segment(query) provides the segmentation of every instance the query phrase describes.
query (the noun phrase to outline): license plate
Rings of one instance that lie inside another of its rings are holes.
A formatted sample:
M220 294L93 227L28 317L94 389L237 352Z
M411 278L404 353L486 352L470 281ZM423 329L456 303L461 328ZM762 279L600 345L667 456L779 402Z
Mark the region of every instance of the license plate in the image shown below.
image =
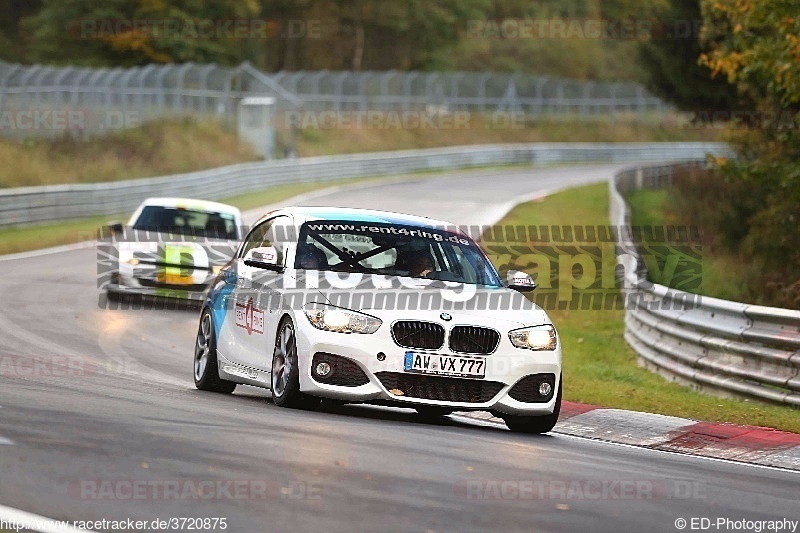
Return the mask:
M404 365L404 371L411 372L451 376L458 377L481 378L485 377L486 358L482 357L455 356L423 353L408 351L405 354Z

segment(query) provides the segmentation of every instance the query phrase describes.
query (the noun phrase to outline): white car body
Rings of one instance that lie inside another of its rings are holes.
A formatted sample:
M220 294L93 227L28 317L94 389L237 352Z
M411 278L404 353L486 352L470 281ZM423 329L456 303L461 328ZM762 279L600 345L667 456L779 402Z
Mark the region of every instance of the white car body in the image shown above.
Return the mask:
M291 207L269 213L256 223L234 258L214 283L201 313L195 379L201 389L203 374L199 370L202 348L212 343L201 335L206 314L213 323L214 383L244 384L275 388L274 364L284 335L281 325L292 324L299 391L305 397L384 404L442 411L485 410L510 419L557 417L561 399L561 345L548 314L521 294L494 281L489 285L388 274L395 271L406 248L439 254L432 258L441 270L451 263L464 277L484 275L484 280L500 280L481 248L452 224L421 217L357 209ZM308 254L310 244L325 243L337 242L352 257L373 254L355 262L330 266L338 258L322 246L329 268L347 266L348 273L314 268L299 268L298 250ZM376 263L383 253L396 262L382 270L354 271L357 266ZM346 221L367 235L344 232L337 237L336 223ZM516 342L529 347L539 337L546 348L515 347L510 332L516 332ZM451 260L463 249L472 255L460 266ZM341 328L373 328L380 321L374 332L342 332ZM459 241L447 254L441 240ZM328 363L331 373L319 376L319 363ZM380 235L410 230L414 237ZM478 253L492 271L478 274L483 266ZM282 244L276 236L279 227L287 237ZM455 277L442 271L427 276ZM417 235L431 236L419 244ZM257 233L261 224L270 229Z

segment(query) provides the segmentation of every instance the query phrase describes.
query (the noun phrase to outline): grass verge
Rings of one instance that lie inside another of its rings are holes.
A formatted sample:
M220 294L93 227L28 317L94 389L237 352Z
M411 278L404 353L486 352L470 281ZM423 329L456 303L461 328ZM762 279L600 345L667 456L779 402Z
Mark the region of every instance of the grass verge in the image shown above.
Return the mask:
M450 127L419 127L413 128L391 127L359 127L351 120L350 125L325 128L323 122L316 128L316 122L311 121L311 126L298 130L295 141L297 153L301 156L312 156L406 149L416 149L476 144L530 142L628 142L713 141L719 139L719 131L711 128L693 126L680 116L667 116L663 120L645 121L633 118L610 121L606 120L582 121L577 118L561 120L500 120L495 116L472 113L466 122L455 123ZM286 131L278 131L278 144L285 144L288 137ZM451 122L442 122L445 126Z
M146 123L139 127L121 130L83 140L66 137L55 139L28 139L24 141L0 140L0 187L14 187L56 184L101 182L181 173L256 160L256 155L246 143L240 142L235 131L214 120L201 120L184 118L160 120Z
M547 310L558 329L562 340L564 363L564 396L566 400L599 405L606 407L650 412L701 420L765 426L800 433L800 418L796 409L762 403L756 400L722 399L702 394L667 381L657 375L637 366L635 353L623 339L624 310ZM573 225L577 219L586 225L608 225L608 184L598 184L558 193L541 201L522 204L510 212L500 225ZM602 248L603 270L614 267L613 243L599 243ZM529 242L527 246L532 249L537 243ZM565 283L565 278L559 275L559 283Z
M763 292L763 287L755 285L753 281L756 277L753 263L744 258L727 252L720 246L709 245L704 241L700 249L701 257L701 282L699 286L692 286L690 290L675 284L679 280L670 276L662 276L663 272L656 268L648 268L648 278L653 282L684 290L701 295L730 300L768 305L772 304L759 298ZM677 216L670 213L668 207L670 200L670 191L665 189L633 191L626 196L626 200L631 208L632 226L654 226L685 225Z
M0 187L16 187L54 184L102 182L173 174L218 167L258 159L248 144L240 141L232 127L213 119L173 118L149 122L135 128L115 131L83 140L66 137L54 139L0 140ZM285 128L277 127L278 155L283 154L290 139L294 138L296 152L301 156L310 156L493 143L538 142L557 142L706 141L718 139L719 130L692 126L676 117L647 119L621 118L617 120L580 121L576 118L561 120L500 120L490 115L470 114L467 121L454 124L452 116L440 126L403 127L401 123L383 127L372 125L359 127L355 121L336 123L327 128L325 122L307 125L293 134ZM286 121L278 118L278 126Z

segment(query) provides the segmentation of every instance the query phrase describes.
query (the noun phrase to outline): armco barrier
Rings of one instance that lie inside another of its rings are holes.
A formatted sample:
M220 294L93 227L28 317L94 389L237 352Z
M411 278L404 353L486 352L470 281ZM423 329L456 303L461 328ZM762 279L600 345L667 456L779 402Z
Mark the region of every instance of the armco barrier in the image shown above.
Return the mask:
M720 395L752 397L781 404L800 406L800 311L751 305L695 295L648 282L644 265L635 249L630 229L630 210L621 194L637 189L669 186L674 171L680 166L703 164L697 161L653 166L640 166L621 171L610 182L610 223L620 228L618 250L625 252L618 257L625 268L624 284L628 303L625 320L625 339L638 354L640 364L674 381Z
M156 196L187 196L210 199L220 199L288 183L331 182L340 179L430 171L452 170L491 165L571 163L584 162L619 162L668 161L703 158L706 153L721 153L727 150L725 144L713 143L540 143L534 144L485 145L305 158L241 164L203 171L170 176L116 182L30 187L0 190L0 226L39 223L96 215L113 215L132 211L144 198Z

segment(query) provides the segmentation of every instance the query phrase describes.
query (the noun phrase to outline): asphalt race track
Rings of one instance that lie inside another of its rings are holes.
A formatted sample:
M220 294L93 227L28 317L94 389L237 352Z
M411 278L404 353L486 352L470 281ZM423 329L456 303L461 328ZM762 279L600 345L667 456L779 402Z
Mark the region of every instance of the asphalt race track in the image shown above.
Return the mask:
M98 308L95 249L78 249L41 256L0 261L0 293L3 299L0 385L0 505L62 520L226 518L228 532L280 531L676 531L675 520L692 518L765 520L798 519L798 473L621 446L559 435L521 436L492 425L452 416L433 423L422 420L414 411L353 405L309 412L276 408L265 391L240 385L232 397L196 391L192 379L192 351L197 322L197 311L107 310ZM569 168L490 170L424 177L338 190L304 200L307 204L378 208L432 216L465 225L495 222L515 200L545 191L607 179L618 166L595 165Z

